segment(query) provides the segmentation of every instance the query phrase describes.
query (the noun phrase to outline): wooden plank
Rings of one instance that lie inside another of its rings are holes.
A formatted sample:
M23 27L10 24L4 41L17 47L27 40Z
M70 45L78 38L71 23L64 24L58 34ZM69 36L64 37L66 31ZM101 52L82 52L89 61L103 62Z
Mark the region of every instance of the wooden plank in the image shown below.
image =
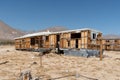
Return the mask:
M102 46L103 48L102 41L102 40L99 41L101 42L100 49L100 61L102 61L103 55L102 51L103 53L102 49L103 50Z
M52 35L49 35L49 43L50 47L53 47L54 43L53 44L53 39Z
M81 36L83 39L84 35L84 31L81 32Z
M81 47L81 43L82 45L81 40L80 38L78 41L78 47L80 50Z
M84 33L84 37L88 37L88 31L85 31Z
M84 39L84 44L87 44L88 42L88 38L86 36Z
M75 40L73 38L70 42L70 48L75 48Z
M5 62L1 62L0 65L8 63L10 61L3 61Z

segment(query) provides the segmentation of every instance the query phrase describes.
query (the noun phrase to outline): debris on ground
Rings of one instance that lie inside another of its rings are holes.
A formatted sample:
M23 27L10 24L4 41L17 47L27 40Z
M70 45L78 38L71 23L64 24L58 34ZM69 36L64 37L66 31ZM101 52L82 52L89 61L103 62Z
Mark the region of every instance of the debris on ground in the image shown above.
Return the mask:
M0 62L0 65L8 63L10 61L3 61L5 62Z
M96 79L103 80L120 80L120 52L116 51L104 51L104 56L105 56L101 62L98 57L91 57L87 58L83 57L70 56L60 55L52 53L46 54L41 57L40 59L39 52L22 51L18 51L14 49L14 46L2 46L1 50L0 51L0 64L1 62L0 69L0 80L16 80L19 78L20 80L20 76L25 78L25 74L26 75L31 79L31 76L33 80L54 80L98 80ZM10 52L6 52L6 50L10 50ZM41 58L42 60L42 67L41 64Z

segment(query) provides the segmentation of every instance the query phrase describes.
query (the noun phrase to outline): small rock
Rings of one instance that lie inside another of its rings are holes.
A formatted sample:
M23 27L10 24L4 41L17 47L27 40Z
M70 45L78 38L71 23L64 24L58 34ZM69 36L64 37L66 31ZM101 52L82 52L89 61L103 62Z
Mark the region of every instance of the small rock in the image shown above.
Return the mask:
M6 52L10 52L10 50L6 50Z
M37 62L33 62L32 64L37 64Z

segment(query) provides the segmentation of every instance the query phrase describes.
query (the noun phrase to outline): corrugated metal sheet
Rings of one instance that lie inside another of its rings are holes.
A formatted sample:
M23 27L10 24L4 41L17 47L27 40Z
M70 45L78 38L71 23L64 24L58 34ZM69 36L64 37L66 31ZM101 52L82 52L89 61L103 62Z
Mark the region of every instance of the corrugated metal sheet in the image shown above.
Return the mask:
M86 57L95 56L99 56L100 52L99 50L95 50L83 49L78 50L74 49L76 50L73 49L71 50L64 50L64 55L75 56L81 56Z

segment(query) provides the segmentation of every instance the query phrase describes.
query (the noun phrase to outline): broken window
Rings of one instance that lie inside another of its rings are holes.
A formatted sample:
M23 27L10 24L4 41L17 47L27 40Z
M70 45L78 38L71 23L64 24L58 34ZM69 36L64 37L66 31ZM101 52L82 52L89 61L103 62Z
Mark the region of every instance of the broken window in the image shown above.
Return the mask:
M117 42L117 40L114 41Z
M36 42L37 45L39 42L38 38L35 42Z
M71 33L71 39L77 38L81 38L81 33Z
M31 45L35 45L35 38L31 38Z
M106 40L106 42L109 42L109 40Z
M22 42L24 42L24 39L22 39Z
M49 36L46 36L46 41L49 41Z
M96 35L97 34L93 33L93 39L96 39Z

